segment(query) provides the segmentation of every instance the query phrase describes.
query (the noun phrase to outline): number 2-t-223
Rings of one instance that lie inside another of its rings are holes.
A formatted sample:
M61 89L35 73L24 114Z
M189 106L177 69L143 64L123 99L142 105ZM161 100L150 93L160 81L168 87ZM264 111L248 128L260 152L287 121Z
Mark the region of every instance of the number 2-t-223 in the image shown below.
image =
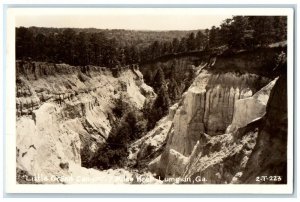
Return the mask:
M282 181L282 176L257 176L256 179L257 182L264 182L273 181L275 182Z

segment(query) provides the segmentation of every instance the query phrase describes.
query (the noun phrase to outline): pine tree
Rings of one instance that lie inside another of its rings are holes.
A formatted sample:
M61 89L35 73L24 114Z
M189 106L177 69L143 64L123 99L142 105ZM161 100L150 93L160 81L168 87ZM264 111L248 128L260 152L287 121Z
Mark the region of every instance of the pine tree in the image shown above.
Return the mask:
M35 38L36 46L36 52L35 54L39 61L45 61L45 58L49 57L45 54L47 53L46 50L47 47L45 45L46 40L46 36L43 34L39 33Z
M62 47L59 49L60 55L60 60L65 62L69 64L74 64L75 54L75 50L74 46L76 38L75 40L75 38L76 34L74 30L70 28L66 28L60 36L60 42L59 46Z
M80 32L77 37L74 45L75 53L75 65L85 65L90 64L89 59L90 58L89 55L90 51L89 50L89 42L87 34L84 32Z
M156 73L153 79L153 82L152 87L154 88L155 92L159 92L157 91L162 87L165 82L165 78L164 73L161 67L159 65Z
M209 33L210 33L209 29L205 29L205 48L203 49L209 49Z
M203 31L198 31L196 35L195 43L197 51L198 50L203 50L206 42L205 35L201 32Z
M253 37L256 43L257 44L261 46L265 46L272 42L275 34L274 27L274 18L271 16L258 16L254 18L253 17L252 26L254 30Z
M35 42L33 34L29 29L24 27L19 27L21 28L16 29L16 57L19 58L25 57L29 57L33 58L35 56L34 54L36 51Z
M168 91L169 97L172 102L174 102L178 99L179 95L179 88L177 83L175 79L173 78L171 78L168 85Z
M179 51L177 52L186 52L188 50L187 43L187 39L184 37L183 37L180 42L179 47Z
M189 36L187 40L187 47L188 51L192 51L195 50L196 47L195 42L195 36L193 32L189 35Z
M179 47L180 43L178 39L177 38L173 38L172 45L172 53L176 53L179 52Z
M220 26L221 27L220 32L221 37L223 42L227 45L230 43L231 32L230 28L232 21L232 19L228 18L229 19L225 19Z
M154 107L157 109L159 109L161 117L160 118L167 113L170 105L170 101L169 96L167 90L163 87L161 87L158 92L157 98L156 99L154 103Z
M170 101L168 93L166 89L162 86L159 90L157 94L157 97L153 104L151 111L148 114L147 112L148 118L147 116L148 122L147 126L148 130L151 130L160 119L168 113L168 110L170 105Z
M241 16L235 16L234 15L233 20L230 25L230 30L229 41L229 47L234 48L238 48L238 49L246 47L245 46L245 33L248 26L248 21L247 17Z
M212 26L209 32L209 47L212 48L216 46L217 34L216 27L214 26Z
M176 79L176 72L175 65L174 62L171 66L171 70L169 78L168 89L168 94L171 101L174 102L178 99L179 95L180 94L178 85Z
M143 76L145 83L150 84L152 83L152 76L153 78L152 71L149 69L147 69L144 74Z
M274 37L274 42L284 41L287 40L287 17L285 16L275 16L274 19L274 32L275 30Z

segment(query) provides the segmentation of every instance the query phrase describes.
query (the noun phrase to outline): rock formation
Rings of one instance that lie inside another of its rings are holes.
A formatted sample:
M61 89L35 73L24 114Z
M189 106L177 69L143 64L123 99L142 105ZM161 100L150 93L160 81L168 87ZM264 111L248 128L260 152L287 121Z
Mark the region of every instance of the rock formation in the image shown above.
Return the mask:
M16 85L17 133L17 168L31 175L38 174L59 176L71 174L71 164L80 167L83 161L87 161L92 157L94 152L104 143L110 132L114 118L112 110L116 99L123 98L123 101L139 109L143 106L145 99L150 99L156 95L152 89L143 82L143 78L141 74L138 70L125 70L116 78L112 76L111 72L104 68L91 66L81 67L75 67L63 64L56 64L33 62L24 62L18 61L16 64Z
M271 103L275 101L268 102L271 91L276 83L283 79L274 78L279 74L273 71L277 66L275 61L280 51L273 49L266 49L265 51L247 52L238 53L234 55L216 57L214 63L201 70L188 90L184 93L175 113L170 131L165 139L165 145L161 154L157 156L147 165L151 171L161 177L190 177L194 179L198 176L206 178L206 183L254 183L242 173L247 170L253 181L254 172L259 172L257 161L252 159L260 159L266 161L259 154L266 151L267 145L272 146L261 134L262 128L266 121L265 115L269 117L267 111L272 111ZM278 162L281 173L284 173L285 157L286 148L280 138L286 138L286 114L281 110L278 114L283 114L279 120L275 119L278 115L272 114L272 119L279 123L280 135L275 147L282 143ZM264 172L272 173L270 165ZM284 99L282 110L286 109ZM270 129L265 129L269 135ZM157 139L158 134L151 139ZM266 72L271 70L268 77ZM251 161L254 165L250 169ZM251 60L258 59L257 63Z
M170 155L172 156L171 151L175 151L186 157L193 159L192 154L193 150L199 150L199 148L194 148L198 141L198 147L202 147L201 151L209 151L211 148L203 145L212 145L211 147L219 148L220 152L224 152L224 156L229 155L224 151L232 152L226 145L222 150L222 142L224 138L227 145L235 136L232 132L248 124L254 120L263 116L265 112L266 101L271 90L276 80L273 81L265 87L251 96L251 90L242 90L233 86L226 90L219 85L211 90L209 89L206 93L205 86L206 77L213 78L205 70L197 78L194 83L188 91L183 98L183 102L181 106L179 106L173 119L174 129L169 135L164 152L162 153L161 160L155 159L149 166L151 170L164 177L169 175L173 176L175 174L168 171L170 166L179 167L174 162L167 164ZM236 117L241 116L241 110L244 118L239 123ZM255 110L245 110L245 106L250 106L255 108ZM225 133L227 126L230 133L231 134L221 135ZM219 135L213 132L218 130L222 131ZM209 92L219 92L221 88L221 92L217 93L217 96ZM198 83L194 85L198 80L202 80L201 85ZM236 145L232 145L232 149L236 149ZM244 103L244 105L240 105L236 103ZM157 171L154 165L158 166ZM232 74L230 78L234 78ZM213 159L213 157L209 157L209 159ZM166 169L165 172L161 170ZM190 171L193 169L187 169Z
M263 122L260 128L256 144L246 166L245 171L240 181L244 183L287 183L287 159L288 143L287 132L288 128L287 101L287 85L286 64L282 65L280 70L281 74L272 91L269 100L266 111L267 111L262 121ZM252 176L280 176L281 180L277 181L258 181Z
M235 53L225 53L217 56L205 57L197 71L196 76L189 88L181 85L180 90L186 89L180 100L169 109L169 114L156 123L155 127L144 136L131 144L129 148L129 165L139 169L148 168L151 172L144 175L150 179L149 183L162 183L153 178L152 173L161 178L176 177L191 178L193 183L262 183L256 181L254 176L265 175L277 175L285 178L278 183L286 183L287 145L287 108L286 63L278 63L277 57L285 49L275 47ZM57 183L61 182L59 176L81 175L90 176L120 176L132 179L131 183L142 183L137 180L142 174L121 170L111 170L100 172L94 169L87 169L82 167L83 162L88 161L93 157L95 151L103 145L112 129L116 116L112 113L116 100L122 98L124 102L138 110L142 108L146 99L152 99L156 96L151 87L145 84L141 72L136 68L124 70L117 76L104 68L95 66L75 67L69 65L18 61L16 65L17 152L17 171L30 176L38 174L57 176ZM179 67L178 71L184 71L185 66L195 63L195 57L192 62L186 57L183 61L169 62ZM156 64L146 64L151 70ZM196 181L200 177L203 181ZM97 182L103 182L100 178Z

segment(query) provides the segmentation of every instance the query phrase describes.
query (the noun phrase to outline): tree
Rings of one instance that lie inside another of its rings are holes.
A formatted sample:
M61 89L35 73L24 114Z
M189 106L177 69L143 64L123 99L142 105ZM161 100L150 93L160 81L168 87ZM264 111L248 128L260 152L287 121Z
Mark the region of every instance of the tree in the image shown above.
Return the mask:
M282 41L287 40L287 17L285 16L275 16L274 19L274 27L273 25L275 33L274 34L274 42Z
M146 69L144 75L143 76L145 83L150 84L152 84L152 76L153 78L152 71L150 69Z
M156 99L155 98L154 102L145 102L143 108L143 115L147 121L147 129L148 131L154 128L154 127L158 120L159 120L168 113L168 110L171 102L167 90L163 85L158 91ZM142 130L143 128L145 126L142 126Z
M184 37L183 37L180 42L179 47L179 51L177 52L186 52L188 50L187 43L187 39Z
M44 34L38 33L40 34L37 34L35 38L36 48L35 47L36 52L35 54L38 59L38 60L43 61L45 61L48 56L46 50L47 47L45 46L46 40L46 38Z
M16 29L16 57L19 58L28 57L32 57L36 56L34 54L36 51L36 49L34 37L32 32L28 29L24 27L21 27Z
M216 28L215 26L212 26L209 32L209 47L211 48L215 46L216 44L217 35Z
M254 18L252 18L252 26L254 30L253 37L255 41L255 43L259 45L260 46L265 46L272 42L275 35L274 24L274 18L271 16L258 16Z
M103 64L108 67L110 68L114 68L115 66L119 64L118 58L117 56L118 54L117 43L115 38L114 38L107 40L105 44L104 43L103 52Z
M231 39L230 40L231 35L231 31L230 27L232 22L232 19L228 18L229 19L224 20L220 26L221 30L220 28L220 35L224 43L224 44L228 45L230 43Z
M176 53L179 52L179 46L180 42L179 42L178 38L173 38L172 45L172 53Z
M115 100L115 106L112 111L113 111L113 112L116 116L117 118L121 118L126 112L127 107L128 108L127 104L123 101L123 97L121 97Z
M209 29L205 29L205 37L206 39L205 42L206 40L205 49L209 48L209 33L210 33Z
M75 54L75 50L74 46L75 42L75 34L76 34L74 30L70 28L68 28L64 30L62 34L59 35L59 43L60 49L58 49L59 51L60 57L58 58L62 61L64 61L69 64L74 64Z
M174 62L171 66L171 69L169 77L168 88L168 93L170 100L172 103L176 101L177 101L178 97L179 99L180 92L176 79L176 71L175 64Z
M89 38L89 46L90 54L89 52L90 59L92 63L93 64L97 65L101 65L102 63L102 52L101 54L102 45L104 42L105 38L103 34L101 33L92 33Z
M205 46L206 42L207 44L205 36L202 32L203 31L198 31L196 35L195 43L197 51L198 50L203 50Z
M105 147L98 150L95 156L92 161L91 166L95 165L99 168L106 169L113 167L123 167L126 163L128 154L128 145L132 131L128 123L125 122L121 124L120 125L116 131L111 133L108 138Z
M187 47L188 51L192 51L195 50L196 46L195 41L195 36L193 32L191 33L190 34L187 40Z
M125 119L125 121L131 129L131 133L129 135L129 140L133 140L137 138L136 135L137 130L136 126L138 121L137 120L137 116L134 111L131 111L127 113Z
M241 16L234 16L232 21L230 25L230 32L229 39L228 43L229 47L234 48L238 48L238 49L246 47L245 46L245 33L247 29L248 25L248 21L247 17Z
M139 63L140 62L140 58L138 50L135 46L131 46L130 50L131 64Z
M154 59L160 56L161 54L161 48L160 44L157 40L155 41L154 41L150 48L150 58Z
M165 55L171 53L172 49L172 43L170 42L164 42L162 45L162 50L161 55Z
M90 55L91 51L89 49L90 45L89 44L90 40L88 40L88 37L86 33L84 32L80 32L79 35L76 36L76 40L74 46L75 52L75 60L74 60L76 65L83 65L90 64Z
M45 49L45 53L48 58L48 61L53 62L58 62L59 55L57 54L59 53L58 48L59 47L58 42L58 38L56 34L48 34L50 35L46 36L45 41L43 45Z
M162 86L165 82L165 78L164 73L161 67L159 65L156 73L153 79L152 87L154 88L155 92L157 92Z
M180 94L178 85L175 79L176 78L171 78L168 84L168 93L169 97L172 102L177 101L178 97L179 99L179 94Z
M96 166L101 169L107 169L113 167L123 167L127 164L128 149L130 142L140 137L141 131L144 132L143 128L141 126L138 121L137 115L134 111L130 111L123 116L120 123L118 124L117 128L112 130L107 139L105 147L98 150L90 165L90 167Z

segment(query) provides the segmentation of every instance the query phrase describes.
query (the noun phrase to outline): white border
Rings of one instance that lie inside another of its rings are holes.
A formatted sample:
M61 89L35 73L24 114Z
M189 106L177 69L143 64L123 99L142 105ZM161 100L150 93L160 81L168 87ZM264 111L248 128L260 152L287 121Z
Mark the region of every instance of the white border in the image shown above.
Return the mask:
M236 15L288 15L288 122L288 185L111 185L105 184L83 185L20 185L16 184L16 164L15 160L16 152L16 135L15 90L15 48L14 43L15 37L15 18L20 15L36 15L37 13L47 15L56 15L61 12L64 14L81 14L92 13L101 10L101 12L108 12L115 11L115 9L101 8L65 8L59 9L43 8L7 8L7 25L6 34L7 38L6 63L6 93L5 97L6 101L6 124L5 139L6 151L5 155L6 159L6 185L6 193L178 193L202 193L206 194L213 193L244 193L267 194L291 194L293 190L293 97L293 32L293 9L289 8L214 8L210 9L206 8L174 8L170 9L164 8L157 9L139 8L132 9L128 8L121 8L117 11L131 14L136 13L150 13L155 11L156 16L159 11L160 12L171 14L182 13L190 13L194 12L200 15L225 15L229 14Z
M258 16L277 15L277 16L290 15L292 14L293 10L292 8L175 8L125 8L75 8L67 8L61 7L63 8L8 8L8 17L27 16L27 15L34 16L38 16L43 15L47 16L66 15L88 15L86 16L95 15L120 15L124 14L129 15L151 15L155 16L160 15L162 16L167 15L195 15L199 16L206 15L254 15Z

